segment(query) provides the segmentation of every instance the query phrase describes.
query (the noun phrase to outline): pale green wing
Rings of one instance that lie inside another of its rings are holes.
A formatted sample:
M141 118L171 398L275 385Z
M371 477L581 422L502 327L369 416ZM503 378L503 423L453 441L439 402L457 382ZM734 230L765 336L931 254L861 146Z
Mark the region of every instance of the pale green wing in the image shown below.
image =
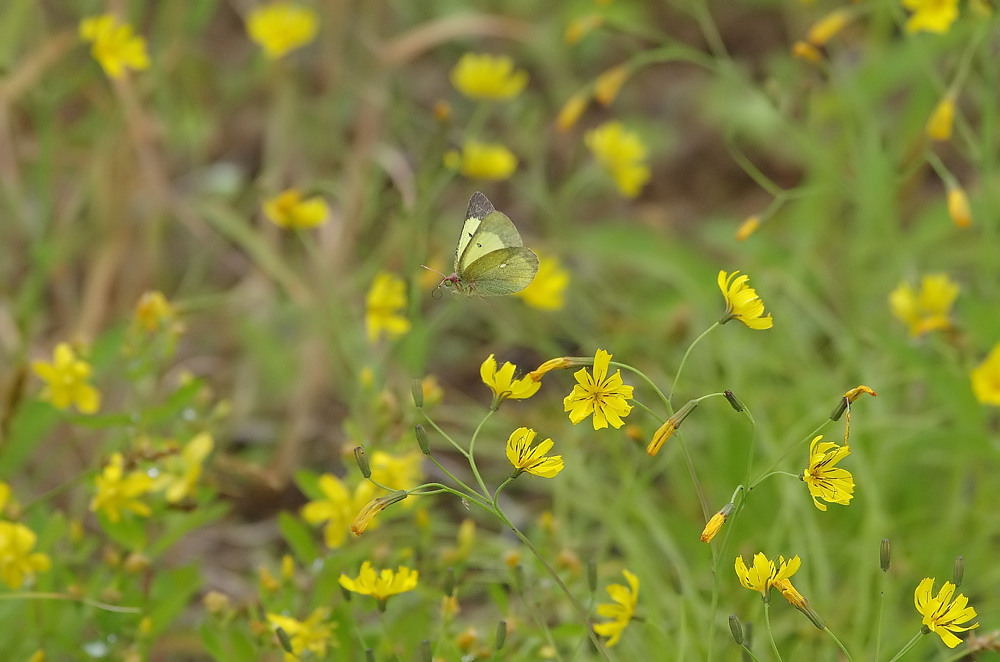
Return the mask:
M454 264L456 274L459 270L460 258L467 248L475 233L484 219L496 209L483 193L477 191L471 196L465 220L456 249Z
M456 272L460 275L474 263L489 253L506 248L523 246L522 240L517 230L509 218L501 212L493 211L484 218L482 222L478 224L463 252L459 254L457 262Z
M495 296L512 294L521 291L531 283L538 271L539 263L536 254L530 249L520 246L492 250L470 264L460 275L462 284L472 292L482 295Z

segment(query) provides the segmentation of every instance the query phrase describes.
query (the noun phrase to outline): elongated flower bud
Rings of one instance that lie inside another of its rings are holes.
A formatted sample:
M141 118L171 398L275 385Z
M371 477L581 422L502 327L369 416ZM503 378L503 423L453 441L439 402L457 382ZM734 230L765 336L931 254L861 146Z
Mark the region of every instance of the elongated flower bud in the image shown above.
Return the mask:
M426 431L421 424L417 424L414 429L417 442L421 452L425 455L430 455L429 443Z
M365 479L371 478L371 468L363 447L359 446L354 448L354 456L357 464L361 472Z
M888 537L881 540L880 549L880 569L884 572L888 572L891 560L891 546Z

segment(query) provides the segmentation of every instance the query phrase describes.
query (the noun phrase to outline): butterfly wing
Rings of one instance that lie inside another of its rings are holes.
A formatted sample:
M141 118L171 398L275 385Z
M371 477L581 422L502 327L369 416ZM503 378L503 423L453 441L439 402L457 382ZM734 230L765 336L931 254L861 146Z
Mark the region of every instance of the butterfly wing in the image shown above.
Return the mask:
M511 246L489 251L468 265L461 274L461 281L472 291L481 295L494 296L508 295L521 291L531 283L537 273L539 265L537 255L531 250L522 246Z
M472 196L469 203L465 220L456 249L454 264L455 273L459 272L460 259L468 247L476 232L485 218L497 210L483 193L477 191Z
M516 228L509 218L501 212L494 210L479 223L462 252L458 256L456 272L461 276L474 263L489 253L506 248L523 247L523 242Z

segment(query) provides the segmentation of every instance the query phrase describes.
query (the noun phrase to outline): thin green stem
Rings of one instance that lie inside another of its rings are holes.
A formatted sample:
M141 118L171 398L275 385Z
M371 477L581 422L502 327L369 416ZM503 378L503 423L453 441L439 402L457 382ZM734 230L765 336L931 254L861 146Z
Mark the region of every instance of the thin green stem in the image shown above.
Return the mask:
M77 602L109 612L119 613L140 614L143 610L138 607L129 607L110 604L84 597L78 597L60 593L34 592L16 592L18 593L0 594L0 601L5 600L16 600L20 599L37 600L55 600Z
M639 377L652 388L664 403L668 410L668 415L673 415L673 409L669 397L665 396L659 388L646 374L630 365L624 363L613 361L608 364L628 370Z
M774 467L776 466L804 443L810 441L822 430L832 422L828 417L827 419L799 441L792 445L779 456L762 472L762 476L749 485L747 489L752 489L771 473Z
M886 572L882 572L880 580L880 589L878 601L875 648L874 659L878 661L880 654L883 621L883 617L885 598Z
M717 321L700 334L688 347L683 356L677 371L670 391L667 396L667 401L672 401L673 395L689 356L694 347L705 337L716 328L720 326L720 322Z
M901 658L914 647L919 640L925 633L921 630L908 642L903 647L900 651L889 660L889 662L895 662Z
M490 409L475 430L470 440L467 457L469 464L483 495L488 495L489 491L479 472L478 468L475 461L474 452L474 448L480 432L485 424L492 416L495 410Z
M776 659L779 662L782 660L780 653L777 647L769 617L769 601L765 599L764 604L764 614L765 626L767 630L770 643Z
M467 458L469 457L469 452L460 445L437 424L422 408L420 410L426 421L440 434L460 453Z
M435 458L431 454L426 457L428 457L434 465L440 469L443 473L470 494L474 494L478 497L484 497L487 495L481 495L463 481L458 478L446 468Z
M824 631L832 638L845 655L848 662L853 662L853 658L848 650L840 640L828 627L824 627Z

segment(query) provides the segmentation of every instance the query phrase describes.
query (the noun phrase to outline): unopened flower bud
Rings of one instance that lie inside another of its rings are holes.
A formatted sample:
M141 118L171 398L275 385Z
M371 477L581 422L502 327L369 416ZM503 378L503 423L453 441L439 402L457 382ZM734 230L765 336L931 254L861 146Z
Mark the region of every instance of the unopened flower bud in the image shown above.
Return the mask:
M290 654L294 654L294 650L290 639L287 633L282 627L279 626L275 628L275 633L280 645L285 652Z
M830 416L831 421L838 421L847 409L849 405L849 401L847 397L842 397L836 408L833 411Z
M751 215L745 219L737 229L735 233L735 238L739 241L744 241L760 227L761 223L760 217L756 215Z
M504 646L507 634L507 624L505 620L500 620L497 627L496 634L496 641L494 647L494 651L500 651Z
M368 479L371 475L371 470L369 462L362 446L354 447L354 456L357 464L364 478Z
M385 496L375 498L363 507L351 524L351 531L356 535L361 535L367 528L372 520L376 515L387 507L408 497L408 492L404 490L400 490Z
M879 558L880 562L880 568L884 573L889 571L891 559L891 546L888 538L883 538L880 544L880 554Z
M737 615L729 615L729 625L731 633L737 645L743 646L744 641L744 636L743 627Z
M734 503L730 502L725 505L722 509L712 516L704 528L700 540L703 542L710 542L717 534L734 508Z
M738 413L742 412L744 410L744 406L739 400L733 393L732 391L728 389L724 391L724 395L726 399L735 411Z
M955 225L960 228L965 228L972 224L971 212L969 202L964 190L959 185L954 185L948 187L947 196L947 206L949 214Z
M680 426L686 417L698 406L698 400L691 400L665 422L654 434L653 438L647 447L646 451L648 455L654 456L658 453L662 446L674 433Z
M953 573L953 582L955 585L956 589L960 587L964 578L965 564L964 556L960 555L955 558Z
M429 443L426 431L421 424L417 424L414 429L417 442L421 452L425 455L430 455Z
M424 393L422 380L414 378L411 382L411 394L416 408L421 409L424 405Z

